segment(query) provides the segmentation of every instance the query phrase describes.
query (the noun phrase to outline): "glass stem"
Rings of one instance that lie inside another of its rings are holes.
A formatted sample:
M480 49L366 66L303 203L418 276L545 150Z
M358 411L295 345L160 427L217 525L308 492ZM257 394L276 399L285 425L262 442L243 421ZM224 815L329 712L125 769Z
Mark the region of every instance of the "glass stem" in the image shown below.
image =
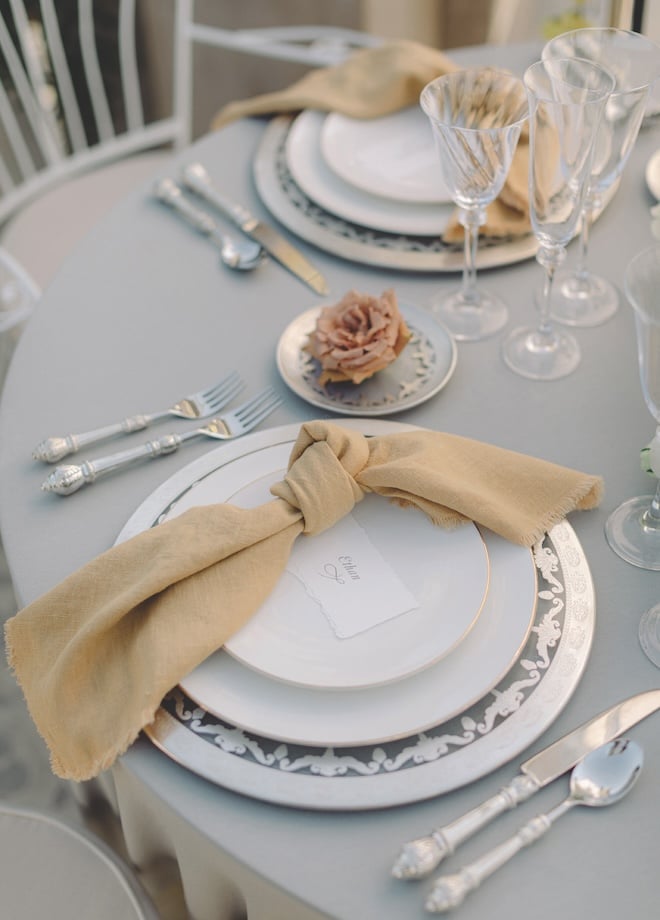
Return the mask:
M538 330L539 334L546 338L552 336L552 328L550 320L552 291L554 279L557 268L563 261L565 257L565 249L550 249L541 247L537 254L537 261L541 264L545 271L544 283L538 305L539 315L539 323Z
M658 477L658 481L655 493L649 507L642 517L642 524L645 529L651 529L660 533L660 477ZM660 427L659 425L652 443L655 446L656 441L660 441ZM657 476L657 472L654 467L653 471Z
M459 221L464 228L464 265L462 277L462 295L464 303L471 304L478 306L480 299L476 282L477 273L476 266L476 260L480 226L485 222L485 212L481 209L464 209L460 210Z
M650 506L643 516L642 521L645 529L652 530L656 532L660 532L660 480L658 480L658 484Z
M587 285L589 277L588 258L591 229L593 224L595 213L599 203L598 199L592 195L585 200L582 211L582 216L577 263L575 271L575 276L579 285Z

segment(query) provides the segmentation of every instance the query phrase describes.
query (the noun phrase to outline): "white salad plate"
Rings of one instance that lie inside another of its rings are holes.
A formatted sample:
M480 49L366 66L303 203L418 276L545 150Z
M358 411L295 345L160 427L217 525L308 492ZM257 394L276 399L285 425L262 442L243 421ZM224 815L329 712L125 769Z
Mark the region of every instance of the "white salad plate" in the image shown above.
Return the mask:
M247 624L224 644L223 657L228 653L250 668L281 681L311 687L338 689L368 687L394 681L419 671L448 654L472 628L482 608L488 590L489 564L484 541L474 524L452 532L435 527L423 514L403 514L400 508L373 494L355 506L352 515L383 559L385 566L392 568L417 599L419 606L348 638L338 638L304 584L290 571L284 572L273 592ZM227 502L240 507L254 507L273 500L269 487L284 477L293 442L248 453L207 476L192 489L186 490L165 514L164 519L176 517L195 505ZM290 559L295 560L302 547L299 540L293 547Z
M454 205L446 202L400 201L370 193L349 183L330 168L324 157L321 147L321 134L326 116L321 112L314 110L305 110L295 118L286 139L286 159L292 177L305 194L330 212L357 224L386 232L430 236L438 236L443 232L454 209Z
M219 650L179 683L182 691L207 711L244 729L291 743L334 747L383 742L419 732L455 715L487 693L503 676L519 654L527 638L534 619L536 579L530 552L488 532L485 537L491 563L490 585L482 612L469 632L449 655L409 677L396 682L357 690L329 691L297 687L269 679L243 666L231 656ZM375 641L372 654L380 654ZM406 526L401 539L409 532ZM383 499L372 496L377 503ZM438 625L443 617L439 611Z
M435 204L451 202L451 196L443 179L438 152L435 146L428 119L417 105L382 117L367 119L356 119L334 112L324 118L320 134L320 147L324 160L343 181L373 195L406 203Z

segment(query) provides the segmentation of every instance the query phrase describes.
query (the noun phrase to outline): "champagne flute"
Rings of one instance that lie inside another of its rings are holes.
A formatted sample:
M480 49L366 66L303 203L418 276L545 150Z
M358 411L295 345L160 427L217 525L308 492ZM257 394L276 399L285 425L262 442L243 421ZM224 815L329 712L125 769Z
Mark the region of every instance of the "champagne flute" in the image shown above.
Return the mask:
M465 261L461 288L447 297L432 300L431 308L458 340L475 341L494 335L508 320L508 306L499 298L476 284L476 262L479 228L486 220L485 209L499 194L504 184L527 112L527 102L522 82L510 74L489 68L463 70L440 77L432 81L421 91L420 104L430 122L445 182L459 211L459 219L465 230Z
M657 425L655 436L648 448L643 453L646 469L656 477L660 477L660 302L658 295L660 284L660 245L656 245L640 253L632 259L626 270L624 282L625 293L634 311L642 392L647 406ZM641 568L660 571L660 478L654 494L639 496L626 501L613 511L607 520L605 530L607 539L612 549L626 561Z
M552 306L552 317L563 323L574 326L594 326L607 320L617 311L619 298L615 287L607 280L592 273L588 267L589 239L594 216L602 205L603 196L621 176L637 137L653 82L660 76L660 48L646 37L634 32L612 28L584 28L562 34L548 42L542 52L543 59L577 57L602 65L614 76L615 84L606 105L597 136L591 174L583 206L577 267L573 271L558 275Z
M569 375L577 366L580 359L579 345L570 333L557 330L549 320L554 274L566 255L565 246L574 235L590 170L596 133L606 100L613 86L613 78L602 67L578 59L538 61L526 70L524 77L529 103L530 163L529 176L530 219L539 247L536 258L545 271L544 287L538 300L539 318L538 326L517 328L503 341L502 352L504 361L515 372L530 379L549 380Z

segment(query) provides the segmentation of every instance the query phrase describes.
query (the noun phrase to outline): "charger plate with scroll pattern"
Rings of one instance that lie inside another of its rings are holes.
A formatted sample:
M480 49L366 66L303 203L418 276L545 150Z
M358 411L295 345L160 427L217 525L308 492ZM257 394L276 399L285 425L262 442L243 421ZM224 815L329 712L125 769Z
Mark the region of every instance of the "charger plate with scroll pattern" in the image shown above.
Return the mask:
M293 233L322 250L357 263L391 269L419 272L461 272L465 264L463 243L446 243L437 235L413 235L408 233L379 230L344 218L327 209L303 191L293 178L287 161L286 142L293 120L292 116L278 116L271 120L264 132L253 163L253 175L257 191L263 203L275 218ZM539 245L532 233L520 236L480 238L475 264L478 270L515 264L535 256ZM618 188L618 181L604 195L603 208L608 204ZM594 217L599 218L602 208Z
M469 702L458 714L430 728L385 743L332 748L288 743L239 728L205 711L178 688L168 694L146 734L165 754L192 772L232 790L267 801L295 807L331 810L356 810L385 807L429 798L472 782L508 762L535 741L559 715L577 687L588 660L595 624L595 602L593 585L586 557L573 528L565 521L557 525L532 549L538 580L536 613L527 641L505 676L479 700ZM152 513L155 521L182 488L176 473L144 502L119 536L126 539L143 528L143 515ZM409 430L413 427L380 420L347 419L342 424L370 435ZM252 449L295 437L299 426L291 425L250 436ZM213 453L202 456L186 470L186 481L192 489L191 472L201 478L219 463ZM240 454L246 443L225 446L227 462Z
M260 198L271 213L289 230L323 250L354 262L387 268L423 272L461 272L464 266L463 243L446 243L438 236L416 236L377 229L347 220L328 210L307 195L294 180L287 161L286 141L292 122L292 116L277 116L266 127L253 163L253 175ZM480 240L476 261L477 269L513 264L534 256L539 246L531 233L520 237L490 238Z
M146 733L157 747L188 769L227 788L263 800L300 808L327 810L364 810L423 800L465 785L504 765L536 740L558 716L579 683L591 647L595 618L593 586L584 554L571 525L562 521L532 550L539 575L538 608L528 641L509 672L488 694L453 718L423 732L383 744L327 748L290 744L260 736L219 720L176 689L169 693Z

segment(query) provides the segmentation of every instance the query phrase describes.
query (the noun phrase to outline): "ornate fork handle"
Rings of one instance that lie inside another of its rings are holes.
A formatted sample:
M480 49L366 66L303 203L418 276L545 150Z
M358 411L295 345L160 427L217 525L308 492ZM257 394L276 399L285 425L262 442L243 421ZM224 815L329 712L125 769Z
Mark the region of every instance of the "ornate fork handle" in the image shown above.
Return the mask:
M67 465L55 467L41 486L43 491L55 493L66 496L72 494L87 484L91 484L104 475L111 473L144 459L154 459L159 456L175 452L184 442L200 435L199 429L179 435L173 434L164 436L159 439L151 440L137 447L115 453L90 461L86 461L79 465Z
M40 442L33 450L32 457L43 462L54 463L83 448L112 438L119 435L128 434L145 429L154 422L168 416L169 412L147 415L142 414L128 417L117 423L81 433L47 438Z

